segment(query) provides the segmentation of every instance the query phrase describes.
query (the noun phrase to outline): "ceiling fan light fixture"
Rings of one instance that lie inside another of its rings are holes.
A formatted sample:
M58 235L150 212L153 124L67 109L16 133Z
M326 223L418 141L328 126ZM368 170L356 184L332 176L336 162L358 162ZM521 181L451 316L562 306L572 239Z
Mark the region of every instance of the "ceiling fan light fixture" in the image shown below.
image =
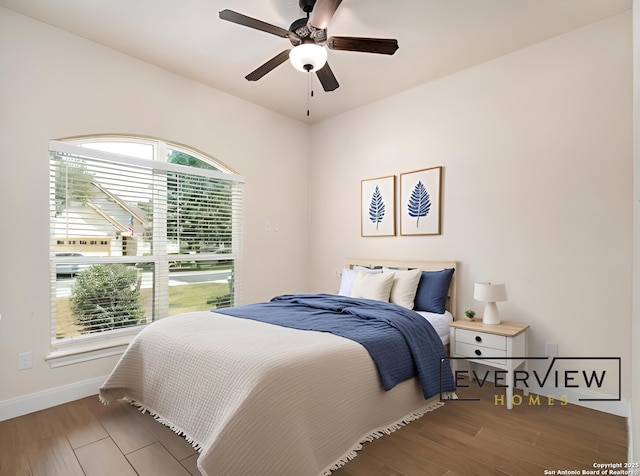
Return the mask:
M304 43L294 47L290 50L289 57L291 64L298 70L304 72L317 71L325 65L327 60L327 51L323 46L313 43Z

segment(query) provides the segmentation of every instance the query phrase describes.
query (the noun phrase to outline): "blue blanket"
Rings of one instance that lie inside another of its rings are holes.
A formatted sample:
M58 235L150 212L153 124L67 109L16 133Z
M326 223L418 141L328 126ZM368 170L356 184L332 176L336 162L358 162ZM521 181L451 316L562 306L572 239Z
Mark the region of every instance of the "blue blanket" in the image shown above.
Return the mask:
M429 398L441 392L454 391L455 387L447 356L439 336L428 321L413 311L385 302L325 294L297 294L274 297L270 302L214 310L214 312L298 329L327 332L356 341L365 347L376 364L384 390L389 390L402 381L418 376L425 398Z

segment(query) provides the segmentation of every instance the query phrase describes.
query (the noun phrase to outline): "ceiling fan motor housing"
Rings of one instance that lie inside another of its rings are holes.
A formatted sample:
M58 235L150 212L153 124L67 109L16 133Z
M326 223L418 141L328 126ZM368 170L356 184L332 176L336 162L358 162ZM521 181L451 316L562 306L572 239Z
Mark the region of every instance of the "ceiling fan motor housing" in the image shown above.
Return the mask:
M295 34L298 38L302 40L302 43L309 42L314 42L318 44L324 44L327 39L327 34L326 30L313 28L308 22L308 18L301 18L296 20L290 25L289 30ZM290 38L291 43L295 46L299 44L295 38Z
M307 18L299 18L290 25L289 30L294 33L301 38L305 38L309 36L309 31L307 26L307 22L308 22Z

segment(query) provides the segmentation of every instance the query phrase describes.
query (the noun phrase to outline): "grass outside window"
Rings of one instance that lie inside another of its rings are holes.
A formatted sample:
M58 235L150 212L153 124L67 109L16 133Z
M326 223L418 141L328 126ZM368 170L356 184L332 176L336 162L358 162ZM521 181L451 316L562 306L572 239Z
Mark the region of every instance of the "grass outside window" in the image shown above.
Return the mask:
M187 312L214 309L219 298L230 293L230 285L225 282L208 282L170 286L169 291L169 316ZM56 337L60 339L81 336L80 327L74 324L75 318L71 311L69 297L57 297L56 302ZM152 289L141 289L139 298L146 315L141 324L150 322L152 314Z

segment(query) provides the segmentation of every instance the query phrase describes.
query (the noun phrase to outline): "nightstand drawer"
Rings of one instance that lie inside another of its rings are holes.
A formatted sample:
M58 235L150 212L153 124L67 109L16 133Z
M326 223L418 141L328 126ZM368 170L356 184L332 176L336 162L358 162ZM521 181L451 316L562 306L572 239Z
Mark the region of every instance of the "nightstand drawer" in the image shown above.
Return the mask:
M455 351L456 356L481 359L485 361L506 365L506 350L502 350L465 343L458 340L456 340Z
M462 329L458 329L455 334L456 344L464 343L476 346L507 351L507 337L499 335L485 333Z

